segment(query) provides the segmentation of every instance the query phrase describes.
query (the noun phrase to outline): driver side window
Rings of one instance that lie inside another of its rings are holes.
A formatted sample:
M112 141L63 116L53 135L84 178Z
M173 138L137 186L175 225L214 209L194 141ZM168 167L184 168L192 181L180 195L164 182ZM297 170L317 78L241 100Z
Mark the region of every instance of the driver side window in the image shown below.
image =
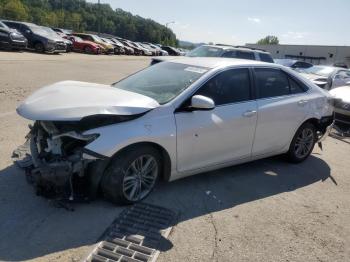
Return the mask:
M197 91L195 95L200 95L205 96L210 98L214 101L217 106L234 103L246 101L251 100L250 83L249 69L232 69L221 73L215 76L206 83Z

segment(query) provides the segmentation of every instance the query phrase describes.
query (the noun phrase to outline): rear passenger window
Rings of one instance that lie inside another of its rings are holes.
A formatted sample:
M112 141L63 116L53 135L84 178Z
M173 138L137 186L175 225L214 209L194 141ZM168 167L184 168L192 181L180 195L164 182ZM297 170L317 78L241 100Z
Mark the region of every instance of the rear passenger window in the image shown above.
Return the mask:
M290 92L292 94L296 94L305 92L305 91L296 81L289 77L288 80L289 78Z
M253 52L241 51L237 51L237 56L236 54L237 58L243 59L254 60L255 60L255 56Z
M288 95L289 93L289 82L287 76L281 70L269 68L256 68L255 71L256 80L256 84L258 91L258 98L266 98L279 96Z
M221 73L211 79L205 84L197 91L196 95L201 95L212 98L216 105L220 105L239 102L246 101L251 99L250 90L250 84L249 69L232 69Z
M274 62L270 54L264 53L259 53L260 59L261 61L270 63L274 63Z
M237 56L236 51L227 51L229 52L225 52L222 56L222 57L231 58L237 58Z

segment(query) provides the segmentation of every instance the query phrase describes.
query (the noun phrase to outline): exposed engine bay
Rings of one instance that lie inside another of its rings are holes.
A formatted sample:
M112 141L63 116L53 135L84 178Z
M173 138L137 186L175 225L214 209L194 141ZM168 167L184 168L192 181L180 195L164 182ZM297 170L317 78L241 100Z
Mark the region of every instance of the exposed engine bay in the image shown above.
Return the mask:
M98 161L98 158L86 155L84 151L84 146L96 139L99 135L98 134L84 135L76 131L71 130L71 125L67 125L62 122L40 121L36 121L27 136L27 141L24 146L14 152L14 156L20 159L22 154L22 159L17 161L18 165L25 169L28 181L34 184L37 194L52 198L59 198L72 200L76 197L86 197L85 191L86 187L81 185L85 183L85 178L87 167L90 163ZM27 150L25 158L23 158L23 151Z

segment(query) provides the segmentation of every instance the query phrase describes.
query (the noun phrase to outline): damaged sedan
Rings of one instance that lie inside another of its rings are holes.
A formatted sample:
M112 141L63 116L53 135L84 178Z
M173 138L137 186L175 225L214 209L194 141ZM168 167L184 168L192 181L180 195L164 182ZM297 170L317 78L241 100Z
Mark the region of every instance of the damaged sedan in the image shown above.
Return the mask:
M142 200L153 190L158 180L172 181L190 175L280 154L285 154L289 160L296 163L304 161L311 153L315 144L322 141L328 134L333 122L333 99L328 93L289 69L278 65L255 61L219 58L181 58L177 60L156 64L111 85L69 81L60 82L40 89L25 100L17 109L19 115L34 122L30 129L25 146L29 150L18 162L26 171L27 178L35 185L38 194L54 198L75 200L81 197L93 200L100 192L108 199L116 203L127 204Z

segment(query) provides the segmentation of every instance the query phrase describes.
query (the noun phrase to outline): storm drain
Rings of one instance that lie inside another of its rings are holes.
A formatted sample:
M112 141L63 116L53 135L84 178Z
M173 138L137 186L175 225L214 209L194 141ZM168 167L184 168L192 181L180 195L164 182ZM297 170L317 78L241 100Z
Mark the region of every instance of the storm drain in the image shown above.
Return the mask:
M92 252L85 261L88 262L144 262L155 261L159 254L159 247L162 239L166 239L169 235L175 219L175 213L168 209L161 207L142 203L138 203L123 211L120 215L105 232L101 238L101 240L96 246Z

